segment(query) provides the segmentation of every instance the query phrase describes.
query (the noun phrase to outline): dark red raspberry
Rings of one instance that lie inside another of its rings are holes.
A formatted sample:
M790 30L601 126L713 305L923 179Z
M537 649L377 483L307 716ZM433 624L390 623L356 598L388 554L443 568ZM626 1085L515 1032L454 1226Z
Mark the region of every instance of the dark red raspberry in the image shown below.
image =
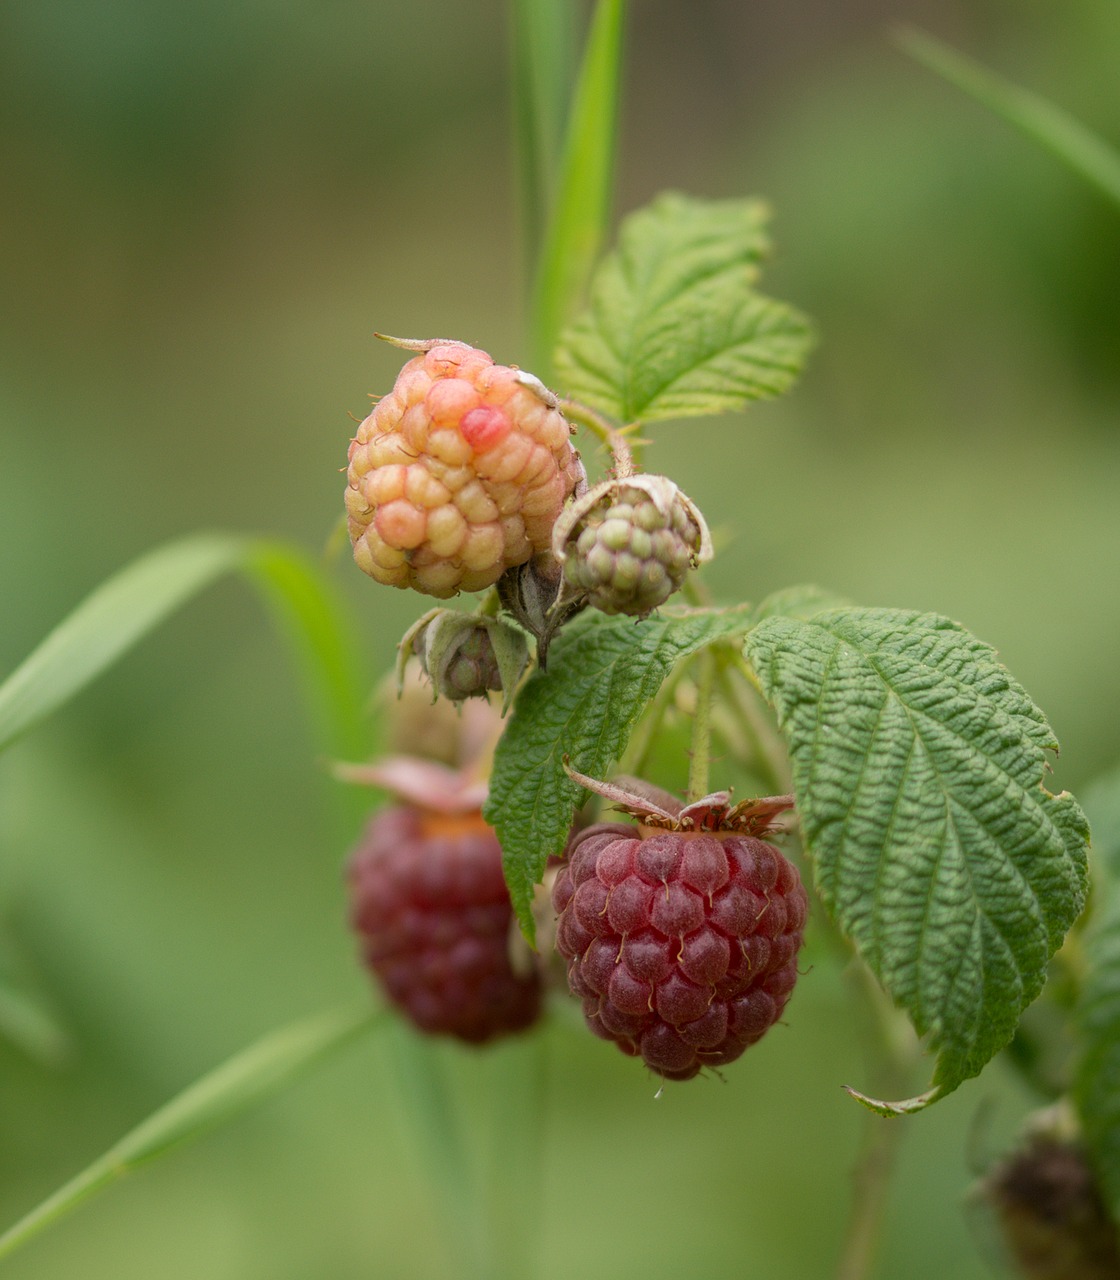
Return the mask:
M688 1080L704 1068L727 1065L763 1036L781 1015L797 979L797 957L807 912L807 897L796 868L772 845L754 836L719 830L709 833L599 823L574 836L553 889L553 904L559 915L555 944L568 963L569 986L582 999L586 1023L596 1035L615 1042L626 1055L640 1056L652 1070L671 1080Z
M349 865L353 924L361 939L365 961L377 976L391 1001L423 1032L450 1035L475 1045L526 1028L537 1019L541 1003L541 982L536 970L521 974L512 967L509 947L513 912L502 872L500 847L494 833L477 812L444 814L425 811L412 805L397 805L375 815Z

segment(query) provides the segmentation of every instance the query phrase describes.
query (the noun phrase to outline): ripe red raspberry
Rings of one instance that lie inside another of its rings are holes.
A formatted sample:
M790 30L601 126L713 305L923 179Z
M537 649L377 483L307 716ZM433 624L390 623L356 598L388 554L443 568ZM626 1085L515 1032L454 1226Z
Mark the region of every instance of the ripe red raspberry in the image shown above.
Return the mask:
M379 582L445 598L459 591L480 591L496 582L505 571L550 548L552 527L583 471L570 439L571 430L554 397L537 379L514 368L495 364L489 354L459 341L398 341L419 354L402 368L393 389L361 424L350 446L346 504L355 560L361 569Z
M413 805L397 805L375 815L349 865L353 924L360 937L366 963L380 981L390 1000L424 1033L451 1035L474 1045L527 1028L539 1017L542 984L536 970L518 974L511 964L510 943L513 913L502 872L501 850L494 832L476 811L463 814L427 812Z
M807 897L796 869L775 847L756 837L727 830L702 831L680 829L734 816L723 792L673 813L674 831L600 822L574 837L553 889L553 905L559 914L555 945L568 964L569 986L582 1001L589 1029L670 1080L684 1080L735 1060L779 1019L797 980L797 957L807 912ZM642 817L656 821L659 808L642 809Z

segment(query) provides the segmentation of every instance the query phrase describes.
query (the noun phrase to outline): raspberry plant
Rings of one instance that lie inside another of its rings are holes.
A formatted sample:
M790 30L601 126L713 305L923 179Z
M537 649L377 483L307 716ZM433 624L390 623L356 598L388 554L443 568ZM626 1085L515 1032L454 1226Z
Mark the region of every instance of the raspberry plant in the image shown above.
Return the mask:
M400 642L396 681L403 691L419 668L441 710L417 710L413 690L390 715L409 752L337 767L341 779L398 795L374 813L349 862L353 928L387 1003L421 1032L477 1044L536 1032L547 987L557 1008L580 1001L587 1028L631 1056L638 1087L718 1074L734 1089L796 992L800 946L814 932L860 976L888 1074L908 1080L918 1037L931 1061L927 1088L884 1098L844 1085L874 1128L841 1275L869 1274L871 1246L893 1141L880 1138L955 1092L1005 1050L1027 1079L1061 1097L981 1184L1023 1274L1115 1275L1120 1175L1120 913L1114 883L1120 859L1120 785L1104 781L1092 808L1102 815L1100 899L1089 926L1072 937L1088 892L1088 822L1074 797L1045 785L1057 742L1044 715L984 642L939 613L857 605L812 586L794 586L756 602L715 602L698 574L720 539L671 476L642 469L662 437L690 419L740 411L791 390L813 346L810 321L757 287L770 246L768 208L756 199L707 200L669 192L627 216L605 253L623 3L599 0L556 172L531 145L523 158L537 261L531 335L507 365L463 339L386 339L413 354L349 442L345 516L356 566L378 584L458 603L421 613ZM156 551L99 590L0 687L0 747L60 705L174 608L222 573L240 570L261 587L308 649L335 717L332 750L352 761L366 753L356 710L363 696L340 673L347 641L314 570L288 548L246 539L201 537ZM173 1101L0 1238L1 1257L92 1191L305 1070L385 1017L367 1010L312 1019L262 1040ZM1115 158L1089 147L1062 117L1018 98L1008 114L1114 194ZM1050 975L1044 1007L1079 1044L1074 1065L1045 1080L1046 1037L1028 1021ZM1000 108L1002 88L926 41L910 38L915 54ZM586 806L606 802L635 821L594 821ZM664 751L684 719L691 729L685 750ZM710 790L715 767L740 790ZM446 754L449 731L470 745Z

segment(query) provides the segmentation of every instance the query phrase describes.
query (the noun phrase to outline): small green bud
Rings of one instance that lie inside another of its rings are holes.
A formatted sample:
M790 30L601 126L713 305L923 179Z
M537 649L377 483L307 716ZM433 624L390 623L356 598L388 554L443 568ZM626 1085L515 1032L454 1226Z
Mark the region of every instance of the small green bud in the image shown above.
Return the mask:
M553 553L562 565L569 587L585 592L588 602L605 613L644 616L663 603L682 585L687 571L712 557L711 539L705 522L697 507L667 477L641 474L605 481L575 501L562 513L553 530Z
M501 619L437 608L423 615L406 633L399 646L397 667L398 683L403 686L405 667L410 657L417 656L437 695L457 702L476 697L485 698L490 691L503 692L503 712L507 709L528 662L528 647L525 635Z

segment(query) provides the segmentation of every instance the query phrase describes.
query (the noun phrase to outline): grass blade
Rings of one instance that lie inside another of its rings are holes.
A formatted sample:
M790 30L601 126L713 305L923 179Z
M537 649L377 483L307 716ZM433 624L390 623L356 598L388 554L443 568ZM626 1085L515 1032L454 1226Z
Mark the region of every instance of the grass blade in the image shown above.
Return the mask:
M200 535L165 545L135 561L97 588L64 620L0 686L0 750L70 699L171 613L218 578L238 566L245 555L245 540L217 535Z
M1120 207L1120 153L1070 114L1041 96L1020 87L985 68L922 31L906 28L897 35L896 43L914 59L966 93L1056 156L1115 204Z
M0 1237L0 1260L31 1238L121 1176L224 1123L234 1115L308 1073L372 1026L380 1015L365 1009L359 1014L349 1012L315 1016L270 1033L188 1087L142 1123Z
M536 263L555 186L567 107L571 67L573 58L575 6L567 0L512 0L513 110L523 244L528 280Z
M0 686L0 751L68 701L174 612L221 577L240 570L259 588L302 660L314 693L312 698L330 751L345 758L359 758L365 753L365 729L361 711L365 696L350 635L337 607L312 565L299 551L271 542L234 536L202 534L169 543L139 558L100 585L58 626Z
M547 379L552 350L561 329L573 316L604 238L610 212L615 157L625 0L599 0L591 25L568 124L558 187L538 272L533 309L534 362Z
M369 752L369 733L364 709L368 698L368 681L363 678L352 635L337 601L313 563L297 550L277 543L260 541L248 544L242 567L264 596L279 630L286 635L303 668L310 703L316 712L322 737L332 756L342 759L363 759Z

